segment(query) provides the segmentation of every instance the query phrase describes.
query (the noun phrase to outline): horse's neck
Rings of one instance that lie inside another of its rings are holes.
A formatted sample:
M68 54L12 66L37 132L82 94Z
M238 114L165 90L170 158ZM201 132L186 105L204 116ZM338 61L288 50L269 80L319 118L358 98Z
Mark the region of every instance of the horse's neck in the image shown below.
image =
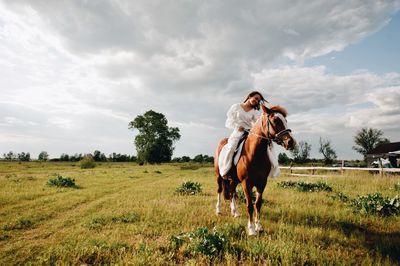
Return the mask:
M246 151L251 157L255 155L257 148L262 144L263 140L265 137L262 131L261 127L261 123L257 122L255 126L251 129L251 133L249 134L248 139L246 142Z

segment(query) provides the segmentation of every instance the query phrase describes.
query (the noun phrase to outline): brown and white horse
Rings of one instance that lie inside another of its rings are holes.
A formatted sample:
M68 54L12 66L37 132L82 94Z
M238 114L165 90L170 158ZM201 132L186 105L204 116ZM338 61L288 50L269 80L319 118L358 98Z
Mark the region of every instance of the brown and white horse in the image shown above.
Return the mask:
M248 235L255 235L257 231L262 231L262 227L260 221L260 211L262 203L262 195L267 183L267 179L271 169L271 163L268 150L269 146L273 140L288 150L293 149L296 143L291 133L291 131L287 126L286 118L287 112L283 107L275 106L268 108L262 105L263 112L251 130L243 146L239 160L236 167L232 167L229 173L230 178L224 179L219 175L218 159L221 149L227 142L227 138L221 140L216 150L214 164L218 187L218 199L216 209L217 214L221 214L221 209L222 193L226 200L230 200L231 214L236 217L239 216L236 207L236 186L241 183L246 200L248 219ZM251 195L253 187L256 187L256 199L255 203L256 211L254 223L253 216L254 207Z

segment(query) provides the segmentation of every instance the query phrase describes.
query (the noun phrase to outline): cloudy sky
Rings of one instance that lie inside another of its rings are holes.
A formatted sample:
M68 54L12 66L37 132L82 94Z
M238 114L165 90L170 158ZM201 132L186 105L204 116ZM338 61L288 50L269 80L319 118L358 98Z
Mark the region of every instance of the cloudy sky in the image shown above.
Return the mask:
M205 154L212 155L218 140L231 132L223 127L227 111L231 104L242 101L246 94L253 89L260 90L271 103L285 106L289 112L288 122L297 140L303 140L312 144L312 156L318 157L318 137L329 138L340 159L362 158L351 149L355 132L362 127L380 128L391 141L400 141L400 1L355 0L273 1L210 1L176 0L172 1L86 0L57 1L45 0L0 0L0 152L30 152L33 158L41 151L47 151L51 157L58 157L62 153L88 153L97 149L107 154L114 152L136 154L133 141L137 132L128 130L128 123L135 117L151 109L166 115L170 125L180 127L182 138L176 145L174 156Z

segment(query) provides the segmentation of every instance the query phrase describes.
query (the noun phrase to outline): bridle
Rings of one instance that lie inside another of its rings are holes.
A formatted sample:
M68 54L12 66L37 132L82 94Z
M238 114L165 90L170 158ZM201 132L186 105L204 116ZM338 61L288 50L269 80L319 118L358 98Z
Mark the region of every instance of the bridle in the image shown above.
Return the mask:
M270 131L271 124L272 124L268 115L269 114L264 113L260 116L261 120L261 127L263 130L264 126L264 119L261 118L266 115L267 117L267 133L265 133L263 132L265 136L259 135L255 133L250 130L245 130L250 134L255 135L263 139L267 140L269 146L272 140L273 141L279 145L281 145L284 143L283 138L284 135L291 132L291 129L287 128L275 134L275 136L271 136Z

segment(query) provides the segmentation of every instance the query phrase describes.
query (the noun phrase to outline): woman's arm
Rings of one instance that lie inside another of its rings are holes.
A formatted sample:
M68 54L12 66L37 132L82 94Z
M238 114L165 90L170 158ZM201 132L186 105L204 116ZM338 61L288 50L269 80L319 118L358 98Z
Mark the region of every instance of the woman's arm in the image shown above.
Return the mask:
M231 106L227 113L227 119L225 125L228 129L229 128L233 129L238 128L237 120L238 118L238 104L235 104Z

